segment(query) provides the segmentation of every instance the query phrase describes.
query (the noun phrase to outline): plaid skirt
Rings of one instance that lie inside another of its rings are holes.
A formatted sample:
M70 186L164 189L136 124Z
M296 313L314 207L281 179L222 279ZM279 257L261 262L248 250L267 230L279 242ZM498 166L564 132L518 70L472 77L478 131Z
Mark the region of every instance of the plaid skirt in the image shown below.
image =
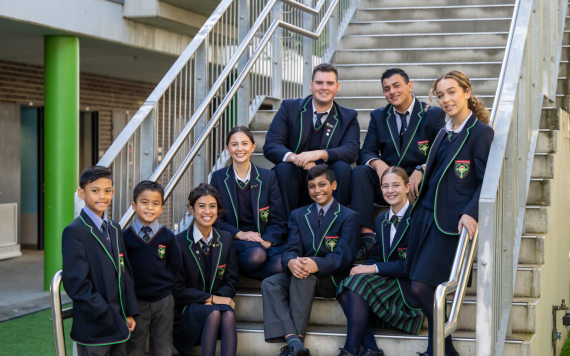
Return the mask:
M377 327L385 329L399 329L416 335L420 332L424 316L423 312L419 309L415 309L408 307L401 293L399 284L396 278L380 276L376 274L358 274L349 277L343 280L338 287L337 292L337 297L346 288L358 294L366 300L372 312L368 321L373 327Z

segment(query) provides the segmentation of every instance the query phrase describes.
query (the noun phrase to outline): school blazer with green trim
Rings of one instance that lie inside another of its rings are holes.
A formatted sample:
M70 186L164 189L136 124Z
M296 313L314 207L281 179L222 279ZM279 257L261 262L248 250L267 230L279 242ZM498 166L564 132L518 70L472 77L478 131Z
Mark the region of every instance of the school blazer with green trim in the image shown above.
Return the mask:
M175 285L173 291L173 296L176 304L175 311L175 320L179 319L185 305L193 303L202 303L212 295L234 298L239 283L237 259L232 237L229 232L224 231L213 228L213 236L210 246L210 254L212 254L212 265L210 271L205 271L205 263L202 257L203 253L199 244L194 244L193 233L194 223L188 229L176 235L176 239L180 247L183 261L183 267L175 276ZM206 273L210 276L211 284L206 286L204 277Z
M493 129L479 120L472 114L463 129L454 139L449 149L445 159L447 167L444 173L439 179L434 205L435 221L438 228L446 234L458 234L457 229L461 215L466 214L478 221L479 199L491 145L494 137ZM441 129L434 143L428 158L424 176L416 202L417 206L425 194L426 188L424 187L430 179L435 169L435 161L439 147L444 140L448 139L446 129Z
M312 96L301 98L284 100L272 121L265 139L263 150L264 157L275 164L282 162L284 155L289 152L298 153L307 151L310 143L310 133L313 125ZM329 136L323 135L320 149L326 150L328 154L327 165L339 160L351 164L357 160L360 144L360 127L358 122L356 110L344 107L334 101L333 108L327 117L327 130L331 130Z
M409 125L404 137L403 149L399 149L399 132L397 127L396 116L392 105L373 110L370 115L371 118L363 146L359 153L358 165L363 165L371 159L381 159L389 166L400 166L411 176L416 166L426 163L430 149L439 131L445 124L445 113L438 107L430 107L416 98L414 107L410 116Z
M294 210L289 219L289 237L282 258L283 269L289 274L291 273L287 266L289 261L298 257L311 257L317 265L319 270L315 275L319 278L333 276L333 280L337 284L347 276L355 261L360 239L359 214L343 206L334 200L318 228L318 215L316 203Z
M257 166L251 163L250 190L252 197L253 206L252 207L259 231L264 240L272 242L275 246L279 246L287 236L287 220L280 190L275 172ZM234 236L241 231L239 228L239 219L240 213L238 209L236 181L233 164L216 171L212 174L211 183L220 193L223 208L224 212L223 216L216 221L215 225L218 229L230 232Z
M63 268L62 277L64 287L68 296L72 299L74 311L72 328L70 335L72 340L84 345L103 345L123 342L128 339L130 334L126 322L126 317L139 315L131 269L127 256L119 223L110 220L108 227L110 240L110 244L105 242L106 238L83 210L79 216L64 229L62 236L62 246ZM106 249L110 245L111 251Z

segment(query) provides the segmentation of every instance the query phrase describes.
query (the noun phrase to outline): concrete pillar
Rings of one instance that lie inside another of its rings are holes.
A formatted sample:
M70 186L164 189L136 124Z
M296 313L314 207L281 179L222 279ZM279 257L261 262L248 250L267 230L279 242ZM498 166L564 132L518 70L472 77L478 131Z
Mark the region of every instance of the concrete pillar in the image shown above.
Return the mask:
M74 192L78 189L79 178L79 38L70 36L46 36L44 42L45 87L44 168L44 222L45 249L44 256L44 289L49 291L49 284L54 274L62 268L61 241L63 229L74 219Z

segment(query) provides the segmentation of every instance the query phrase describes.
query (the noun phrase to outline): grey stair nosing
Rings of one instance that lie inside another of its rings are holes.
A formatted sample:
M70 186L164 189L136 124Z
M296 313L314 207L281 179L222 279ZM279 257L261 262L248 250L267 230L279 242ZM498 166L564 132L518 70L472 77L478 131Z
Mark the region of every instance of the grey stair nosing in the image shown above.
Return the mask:
M498 21L513 20L509 17L500 17L496 18L478 18L456 19L419 19L415 20L411 19L401 20L388 20L366 21L353 21L349 24L359 24L380 23L403 23L408 22L412 23L417 22L446 22L459 21L463 22L476 21L493 21L500 20Z
M377 34L355 35L344 35L343 38L364 37L405 37L412 36L416 37L427 36L447 36L470 35L508 35L508 32L503 32L497 31L495 32L474 32L452 33L408 33L386 34Z
M380 51L384 52L397 51L430 51L463 50L476 50L499 49L505 49L505 46L487 46L483 47L479 46L474 46L472 47L436 47L432 48L424 47L417 47L395 48L377 48L355 49L337 49L336 52L367 52Z
M338 96L334 98L337 99L341 99L345 100L350 99L350 100L365 99L385 99L385 96ZM495 96L493 95L488 94L486 95L476 95L476 97L483 98L492 98ZM429 96L413 95L417 98L429 98Z
M514 7L514 4L475 4L473 5L449 5L427 6L415 6L393 7L367 8L357 8L362 11L373 10L380 10L384 11L397 10L418 10L441 9L446 9L469 8L486 8L509 7Z
M486 64L493 65L502 64L502 61L483 61L481 62L432 62L410 63L373 63L351 64L336 64L335 67L346 67L351 66L355 67L372 66L386 66L390 65L391 66L395 65L404 66L420 66L424 65L427 66L444 65L448 66L461 65L482 65ZM564 61L559 62L563 63Z

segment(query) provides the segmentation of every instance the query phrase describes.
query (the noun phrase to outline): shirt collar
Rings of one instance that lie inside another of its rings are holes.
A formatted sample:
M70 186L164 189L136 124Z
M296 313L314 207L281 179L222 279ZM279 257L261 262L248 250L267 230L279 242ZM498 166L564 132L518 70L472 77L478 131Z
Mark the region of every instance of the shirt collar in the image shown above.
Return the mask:
M413 99L411 103L411 104L406 111L408 112L408 115L411 115L412 112L415 104L415 96L412 95ZM400 115L394 106L393 105L394 111L398 116Z
M252 165L251 161L250 164L248 172L246 176L247 177L241 178L239 177L235 169L235 167L233 168L234 170L234 174L235 178L241 182L245 183L249 181L250 180Z
M193 225L193 238L195 243L198 244L199 242L203 237L202 233L200 231L197 227L195 223ZM213 237L213 228L212 228L206 240L206 241L208 244L212 241Z
M151 229L152 234L156 234L160 228L160 225L157 220L155 220L148 225ZM136 233L139 234L140 234L142 227L145 226L139 219L136 219L135 223L133 224L133 228Z
M463 129L467 122L470 118L472 114L472 111L470 111L470 114L456 130L453 130L453 118L450 119L446 124L445 128L447 132L449 132L460 133Z
M333 105L334 105L334 101L329 108L325 111L326 113L327 114L323 116L328 116L328 114L329 114L331 110ZM312 103L312 111L314 116L316 114L314 114L316 110L314 104L313 100Z
M334 197L331 201L324 206L322 206L315 202L315 203L317 207L317 213L319 212L321 208L325 211L324 212L323 216L326 215L327 212L332 204L334 200Z
M389 213L388 219L390 220L394 214L395 216L396 215L400 218L402 218L406 212L409 206L409 200L408 200L402 209L396 214L393 212L392 208L390 208Z
M106 214L104 211L102 218L100 217L86 206L82 209L89 217L98 229L101 230L102 222L105 221L108 225L108 220L106 216Z

